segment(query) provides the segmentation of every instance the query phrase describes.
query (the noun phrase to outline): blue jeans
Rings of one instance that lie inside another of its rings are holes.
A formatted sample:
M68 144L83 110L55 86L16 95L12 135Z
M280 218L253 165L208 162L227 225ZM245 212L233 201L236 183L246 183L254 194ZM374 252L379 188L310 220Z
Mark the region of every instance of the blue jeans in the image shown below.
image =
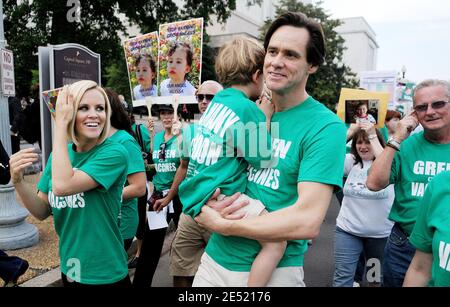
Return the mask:
M384 276L383 287L402 287L405 275L414 256L416 248L410 243L407 235L396 223L393 228L386 244L384 256L383 274Z
M354 281L355 273L361 253L364 252L365 259L371 262L366 262L365 264L372 265L372 260L377 259L379 266L373 267L380 270L376 273L380 276L378 283L382 283L382 274L381 270L383 259L384 248L387 240L387 238L377 238L361 237L353 235L337 227L335 233L335 247L334 251L335 261L335 269L333 283L333 287L352 287Z

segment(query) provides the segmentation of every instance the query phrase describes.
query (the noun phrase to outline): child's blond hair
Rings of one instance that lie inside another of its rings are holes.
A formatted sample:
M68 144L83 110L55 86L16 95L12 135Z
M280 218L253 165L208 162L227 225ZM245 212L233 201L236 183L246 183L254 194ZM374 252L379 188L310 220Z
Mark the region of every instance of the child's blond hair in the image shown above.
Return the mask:
M229 87L233 85L246 85L252 82L252 77L258 70L262 72L264 63L265 53L263 46L256 41L252 39L244 37L239 37L225 44L220 50L216 60L215 69L219 82L225 87Z

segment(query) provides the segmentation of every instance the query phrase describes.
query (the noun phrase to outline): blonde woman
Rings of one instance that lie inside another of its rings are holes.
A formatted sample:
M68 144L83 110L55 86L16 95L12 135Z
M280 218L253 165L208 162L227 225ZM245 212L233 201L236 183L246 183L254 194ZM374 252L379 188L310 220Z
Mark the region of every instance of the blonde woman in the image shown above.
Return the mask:
M58 96L56 105L55 128L53 151L37 187L38 193L32 190L23 180L23 170L37 159L37 154L31 149L22 150L11 157L10 164L12 181L25 206L37 219L44 220L53 213L55 227L59 240L59 251L63 284L67 287L106 286L122 287L130 285L127 267L127 256L124 250L118 223L122 192L127 173L127 152L121 144L107 139L109 133L111 108L107 96L102 88L92 81L79 81L70 86L64 87Z

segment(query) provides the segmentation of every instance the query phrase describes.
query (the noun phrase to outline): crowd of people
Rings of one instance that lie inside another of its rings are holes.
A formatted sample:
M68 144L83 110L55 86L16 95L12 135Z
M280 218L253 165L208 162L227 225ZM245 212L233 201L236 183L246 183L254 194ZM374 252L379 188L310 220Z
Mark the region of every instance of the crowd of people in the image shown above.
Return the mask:
M380 266L379 278L366 279L367 286L450 286L450 189L450 82L438 80L426 80L416 87L413 100L414 110L405 116L388 110L385 129L377 129L364 104L358 108L356 123L346 126L336 115L307 93L308 78L325 62L325 39L321 25L303 14L289 12L276 19L267 31L263 46L248 38L237 38L224 45L217 55L215 67L218 81L206 80L195 91L201 116L199 121L183 128L172 105L160 105L157 112L164 129L155 135L152 116L145 126L135 124L117 94L90 81L80 81L64 88L57 97L53 151L35 192L23 179L23 170L38 158L31 148L12 154L9 164L11 179L26 208L41 221L53 214L56 231L60 240L61 277L65 286L151 287L168 227L149 229L147 211L163 214L169 224L172 220L176 230L170 250L169 272L176 287L304 287L304 258L309 241L317 237L334 193L341 193L341 207L336 222L334 245L335 268L333 287L352 287L369 263L378 262ZM184 84L189 65L189 48L183 45L175 45L169 53L170 78L162 84ZM142 75L155 70L145 58L138 62ZM137 255L129 261L126 255L134 239L137 243ZM135 90L135 96L151 89L150 83ZM133 281L129 278L128 267L136 267Z

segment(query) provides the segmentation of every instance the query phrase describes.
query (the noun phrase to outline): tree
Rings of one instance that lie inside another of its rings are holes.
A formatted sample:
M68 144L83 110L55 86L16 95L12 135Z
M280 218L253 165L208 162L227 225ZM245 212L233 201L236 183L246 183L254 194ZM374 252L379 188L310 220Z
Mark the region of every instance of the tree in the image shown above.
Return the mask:
M340 95L341 88L346 87L353 88L358 86L354 77L356 76L349 67L342 62L344 48L344 39L334 30L342 23L339 20L331 19L321 6L322 2L315 4L305 4L296 0L282 0L276 7L276 16L279 16L289 11L296 12L301 12L308 16L317 20L322 26L326 40L326 48L327 52L324 65L322 65L316 73L310 76L307 86L308 93L323 103L329 108L334 111ZM263 38L273 20L266 20L261 30L261 40Z
M215 14L220 22L226 20L230 15L236 4L236 0L186 0L181 8L173 0L8 0L4 0L5 6L5 35L15 56L15 74L18 93L24 96L29 94L32 77L32 70L38 69L37 48L49 44L77 43L85 46L101 55L103 83L121 91L128 80L124 57L120 39L120 34L127 37L125 21L119 17L123 13L129 22L138 25L142 33L157 31L159 24L191 18L203 17L207 25L210 21L210 15ZM79 18L75 20L68 17L79 6L81 10ZM246 0L250 4L259 3L261 0Z

